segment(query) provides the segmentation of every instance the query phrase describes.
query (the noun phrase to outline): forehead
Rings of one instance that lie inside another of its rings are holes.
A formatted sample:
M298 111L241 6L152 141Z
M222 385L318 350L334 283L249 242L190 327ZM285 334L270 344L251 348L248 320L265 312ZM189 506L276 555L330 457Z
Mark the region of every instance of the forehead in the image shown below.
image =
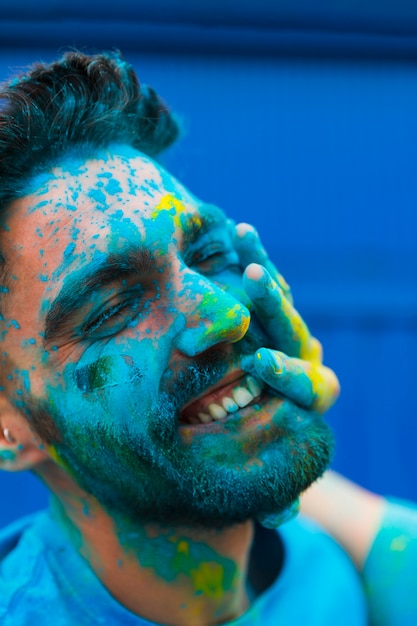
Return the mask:
M6 220L6 229L8 233L18 224L20 236L30 235L35 240L44 236L52 238L58 231L64 231L67 226L76 224L85 231L95 229L97 233L113 222L133 221L139 225L146 220L157 218L159 213L167 211L172 215L195 213L198 203L196 198L172 176L148 157L137 153L133 155L108 154L99 159L90 160L85 162L67 161L47 174L39 176L32 182L30 191L25 197L15 201L10 208ZM12 237L5 237L7 243L12 241ZM33 231L34 223L38 227Z
M30 256L32 264L35 255L43 263L69 259L73 262L77 254L78 263L88 263L97 252L120 252L125 244L129 248L133 240L140 245L154 247L181 235L185 231L189 232L199 228L202 220L220 221L225 218L220 210L213 207L208 210L188 190L163 168L148 157L136 151L126 154L121 151L116 154L106 154L97 159L81 162L68 160L47 174L37 177L32 183L28 194L12 204L3 224L2 245L7 261L20 262Z

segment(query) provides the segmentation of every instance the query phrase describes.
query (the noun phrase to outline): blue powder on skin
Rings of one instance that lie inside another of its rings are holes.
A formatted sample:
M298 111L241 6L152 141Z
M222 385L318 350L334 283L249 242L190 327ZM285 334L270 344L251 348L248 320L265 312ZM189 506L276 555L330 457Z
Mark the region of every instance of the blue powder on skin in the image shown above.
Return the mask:
M137 381L142 377L142 374L129 355L106 355L87 365L77 368L74 372L74 377L77 387L85 393L89 393L95 390L102 389L106 387L116 386L123 382L130 383Z
M36 345L36 339L32 338L31 338L27 340L23 340L21 344L23 346L21 347L26 347L28 345ZM33 365L31 368L31 369L35 369Z
M26 392L29 392L31 387L29 378L29 374L28 370L21 370L20 373L20 375L23 380L23 385Z
M137 195L136 190L136 186L134 182L129 177L128 182L129 190L129 194L135 196Z
M112 178L105 187L106 191L111 195L114 195L123 191L120 184L118 180Z
M38 209L43 207L44 206L48 205L50 201L49 200L45 200L35 205L34 209Z
M16 456L16 455L13 451L9 450L0 450L0 461L11 461L15 460Z
M97 189L89 191L88 195L92 200L96 202L98 206L96 207L97 209L102 211L106 209L107 207L106 196L101 190Z
M111 214L111 217L115 219L122 219L124 215L123 211L120 209L118 209L118 210Z
M71 242L66 248L63 255L64 257L64 259L68 259L72 254L76 246L77 245L73 242Z

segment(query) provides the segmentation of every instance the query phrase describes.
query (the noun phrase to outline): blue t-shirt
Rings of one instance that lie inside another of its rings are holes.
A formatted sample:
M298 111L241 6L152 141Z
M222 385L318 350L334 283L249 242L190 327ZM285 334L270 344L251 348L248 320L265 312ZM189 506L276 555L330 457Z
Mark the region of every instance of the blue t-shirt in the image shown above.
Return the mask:
M46 511L17 522L0 533L0 625L5 626L130 626L152 626L152 622L135 615L123 607L114 599L73 547ZM315 524L301 517L286 524L280 529L285 555L281 571L274 583L254 600L247 612L238 619L228 622L228 626L275 626L279 624L301 626L366 626L367 621L365 600L360 580L351 562L341 548Z

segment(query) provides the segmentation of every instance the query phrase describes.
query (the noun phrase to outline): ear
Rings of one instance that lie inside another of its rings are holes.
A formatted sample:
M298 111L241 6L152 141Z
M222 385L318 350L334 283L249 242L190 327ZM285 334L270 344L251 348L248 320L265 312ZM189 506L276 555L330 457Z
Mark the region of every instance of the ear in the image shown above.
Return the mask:
M46 449L41 440L33 431L28 421L10 402L4 394L0 391L0 469L4 469L10 471L16 471L35 468L38 465L49 458Z

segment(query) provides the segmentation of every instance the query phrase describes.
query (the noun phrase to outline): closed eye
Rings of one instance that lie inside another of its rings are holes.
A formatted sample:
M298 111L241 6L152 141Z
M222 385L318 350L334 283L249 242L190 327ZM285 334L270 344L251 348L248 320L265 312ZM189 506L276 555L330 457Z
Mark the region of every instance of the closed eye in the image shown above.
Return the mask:
M108 336L114 334L133 321L137 314L140 308L140 298L135 298L134 300L122 301L108 308L86 324L83 329L83 335L89 337L96 334L100 338L103 336Z
M101 314L86 326L84 330L87 334L93 332L99 328L103 324L107 321L112 318L114 319L124 306L126 306L125 303L120 303L108 309Z
M222 244L214 242L209 245L204 246L204 248L196 252L193 256L191 260L191 265L199 265L205 261L217 258L224 253L224 247Z
M219 242L213 242L196 252L193 256L190 265L206 275L210 275L218 273L233 266L239 267L239 260L237 254L234 249L225 247L223 243Z

